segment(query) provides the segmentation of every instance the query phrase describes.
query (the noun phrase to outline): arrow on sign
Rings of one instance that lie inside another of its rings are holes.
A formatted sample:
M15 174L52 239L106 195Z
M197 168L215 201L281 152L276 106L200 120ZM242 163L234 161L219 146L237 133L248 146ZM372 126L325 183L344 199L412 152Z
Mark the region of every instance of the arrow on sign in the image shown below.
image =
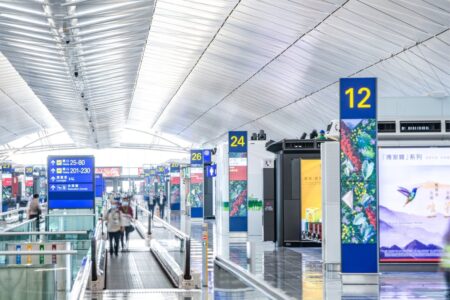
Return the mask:
M51 190L55 190L55 186L53 184L51 187Z
M214 174L214 169L212 167L209 169L210 171L211 178Z
M52 167L51 172L54 173L55 171L54 167L53 169Z
M55 176L51 177L51 181L55 181L55 177L53 177Z
M54 165L55 163L54 159L53 161L52 159L51 164Z

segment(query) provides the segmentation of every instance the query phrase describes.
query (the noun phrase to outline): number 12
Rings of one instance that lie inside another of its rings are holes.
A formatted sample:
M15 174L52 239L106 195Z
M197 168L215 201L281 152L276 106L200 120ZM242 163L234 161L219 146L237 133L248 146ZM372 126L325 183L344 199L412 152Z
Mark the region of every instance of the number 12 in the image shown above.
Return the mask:
M358 102L357 107L363 109L367 108L371 108L371 104L365 102L370 98L371 94L371 93L370 89L366 87L363 87L358 90L358 95L362 95L363 93L365 94L362 99L362 100ZM345 95L349 95L349 106L350 108L354 108L354 88L350 88L345 91Z

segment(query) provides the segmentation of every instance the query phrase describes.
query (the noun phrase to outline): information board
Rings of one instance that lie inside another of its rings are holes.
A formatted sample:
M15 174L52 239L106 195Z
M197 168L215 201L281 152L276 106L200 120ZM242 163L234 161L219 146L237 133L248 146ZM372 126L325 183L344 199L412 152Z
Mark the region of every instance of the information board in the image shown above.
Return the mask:
M47 161L48 179L48 205L49 209L73 209L86 208L93 209L95 197L95 160L93 156L49 156Z
M180 165L177 163L174 163L170 164L170 206L173 211L180 210L180 203L181 199L180 188Z
M340 82L340 142L341 216L341 267L342 273L378 273L378 245L377 232L378 214L377 191L377 147L377 117L376 106L377 102L376 78L342 78Z
M95 193L96 197L102 197L103 195L104 189L105 191L103 175L101 174L95 174Z

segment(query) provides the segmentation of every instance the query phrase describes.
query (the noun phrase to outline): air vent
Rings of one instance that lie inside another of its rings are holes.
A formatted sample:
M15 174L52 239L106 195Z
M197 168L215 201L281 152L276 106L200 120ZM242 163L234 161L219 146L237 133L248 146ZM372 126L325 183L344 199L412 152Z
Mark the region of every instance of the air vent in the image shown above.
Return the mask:
M378 133L395 133L396 131L396 125L395 121L379 121L378 124Z
M445 121L446 132L450 132L450 121Z
M401 121L400 124L400 132L410 133L429 132L441 132L441 121Z

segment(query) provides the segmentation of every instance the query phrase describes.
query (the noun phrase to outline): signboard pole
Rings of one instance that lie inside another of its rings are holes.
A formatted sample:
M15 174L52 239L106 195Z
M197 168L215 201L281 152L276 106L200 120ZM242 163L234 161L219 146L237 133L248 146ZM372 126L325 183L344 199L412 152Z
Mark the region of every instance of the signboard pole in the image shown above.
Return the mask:
M341 78L340 84L340 168L341 202L340 206L341 216L341 261L342 281L343 285L351 285L362 284L367 285L379 283L378 268L378 210L377 187L377 99L376 78Z
M230 131L228 140L229 160L229 232L247 232L248 228L248 205L247 201L248 183L247 164L248 166L247 155L248 148L247 139L247 131Z
M191 218L203 218L203 213L204 191L204 178L203 155L203 150L191 150L191 157L190 180L190 191L189 198L191 206Z

